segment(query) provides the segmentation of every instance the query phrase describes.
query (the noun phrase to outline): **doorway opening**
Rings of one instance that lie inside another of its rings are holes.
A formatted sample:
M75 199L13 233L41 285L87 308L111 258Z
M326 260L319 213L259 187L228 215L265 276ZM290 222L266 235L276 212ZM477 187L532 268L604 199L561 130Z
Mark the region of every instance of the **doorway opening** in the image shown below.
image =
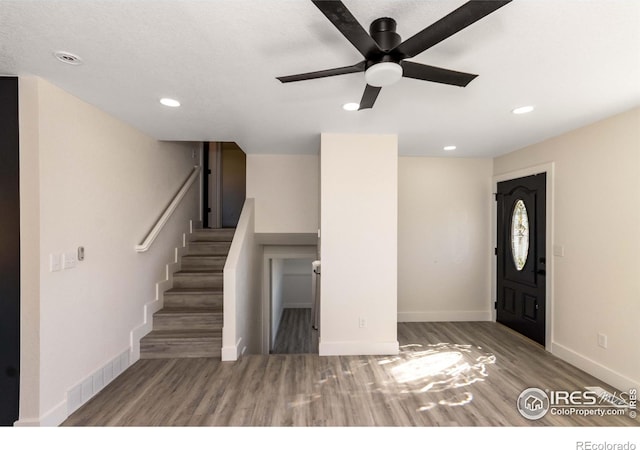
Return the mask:
M263 286L263 354L289 354L318 353L319 329L315 328L313 319L315 292L313 261L317 259L316 247L297 246L293 247L273 247L265 246Z
M204 228L236 228L246 196L246 153L234 142L203 142L203 188L202 205L203 211L202 215Z

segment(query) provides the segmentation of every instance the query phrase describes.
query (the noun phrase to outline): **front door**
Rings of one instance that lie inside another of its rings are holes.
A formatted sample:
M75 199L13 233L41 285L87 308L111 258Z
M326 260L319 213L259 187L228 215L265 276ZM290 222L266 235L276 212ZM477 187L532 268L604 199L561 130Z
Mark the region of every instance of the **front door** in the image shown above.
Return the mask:
M546 173L498 183L497 198L497 321L545 346L545 305L546 221Z
M19 142L18 107L18 79L14 77L0 77L0 426L10 426L18 419L19 407L20 328L20 228L19 187Z

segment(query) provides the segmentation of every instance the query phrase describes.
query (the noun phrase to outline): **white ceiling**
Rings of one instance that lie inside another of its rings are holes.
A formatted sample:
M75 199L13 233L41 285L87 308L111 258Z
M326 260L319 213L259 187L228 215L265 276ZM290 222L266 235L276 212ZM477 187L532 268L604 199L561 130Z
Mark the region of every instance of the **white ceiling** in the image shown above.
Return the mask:
M0 0L0 75L38 75L160 140L235 141L248 153L318 153L320 132L371 133L398 133L401 155L491 156L505 153L640 105L640 0L516 0L413 59L418 62L480 75L465 88L407 79L383 89L372 111L343 112L341 104L360 100L365 83L363 73L285 84L274 77L354 64L363 58L309 0L119 1L115 0L47 1ZM398 21L398 32L404 40L462 5L465 0L343 0L366 30L373 19L387 15ZM82 56L84 64L76 67L58 62L52 54L60 49ZM182 108L172 109L159 105L158 98L166 96L181 100ZM515 107L530 104L537 106L535 112L517 117L510 112ZM443 152L444 145L458 145L455 152Z

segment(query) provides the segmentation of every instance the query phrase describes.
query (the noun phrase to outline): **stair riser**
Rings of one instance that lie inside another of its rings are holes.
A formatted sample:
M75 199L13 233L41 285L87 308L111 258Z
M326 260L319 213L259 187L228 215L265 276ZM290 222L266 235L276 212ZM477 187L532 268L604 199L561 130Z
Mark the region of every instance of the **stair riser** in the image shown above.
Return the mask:
M218 270L223 271L226 259L215 259L204 257L198 258L183 258L182 261L181 266L183 270L196 270L200 269L205 270Z
M223 305L223 293L218 294L182 294L164 295L164 307L217 307Z
M189 358L204 357L220 357L222 344L221 339L217 339L212 339L193 341L195 340L154 340L150 342L141 341L140 348L140 359Z
M191 236L191 240L208 241L226 241L230 242L233 238L234 230L208 230L206 231L195 231Z
M223 282L223 278L222 274L192 275L182 275L176 276L174 273L173 284L173 288L201 288L205 289L214 288L222 288Z
M208 255L225 256L229 253L230 243L212 242L196 242L198 243L190 242L189 247L188 253L191 255Z
M222 313L211 313L209 314L182 314L160 315L154 316L153 327L154 330L169 330L192 329L222 329L223 317Z

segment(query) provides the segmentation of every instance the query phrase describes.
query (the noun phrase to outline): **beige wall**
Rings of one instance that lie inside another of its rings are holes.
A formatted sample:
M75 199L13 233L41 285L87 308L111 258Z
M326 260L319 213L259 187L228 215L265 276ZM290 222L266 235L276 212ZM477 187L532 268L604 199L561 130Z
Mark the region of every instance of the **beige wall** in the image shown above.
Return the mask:
M419 321L491 320L490 284L491 240L490 232L492 159L433 158L421 157L400 157L399 162L398 193L398 318L400 322Z
M397 332L398 176L397 135L361 135L321 134L321 263L320 354L389 354L398 352ZM360 326L360 319L366 321L365 327Z
M312 265L313 259L285 259L283 267L282 287L283 303L285 308L311 308L313 303L312 286Z
M622 390L640 384L640 210L640 108L625 113L498 158L494 159L494 176L549 162L555 162L554 222L553 227L555 249L564 249L564 256L554 256L553 352ZM608 335L608 349L598 347L597 333Z
M20 234L21 278L20 283L21 299L20 303L21 323L20 401L19 412L20 420L38 421L40 408L40 269L39 261L40 255L40 180L38 175L40 170L39 151L38 79L32 78L19 78L20 168Z
M135 253L134 246L140 242L197 162L191 156L197 145L160 143L43 80L23 77L20 84L21 110L21 175L23 186L30 186L20 203L25 212L22 232L24 241L39 243L39 255L30 249L22 255L23 282L39 284L39 293L26 288L22 301L29 311L39 312L40 321L23 315L23 362L39 354L39 367L34 377L35 364L21 379L21 422L55 425L65 418L67 413L67 393L130 347L130 332L144 321L144 304L155 299L155 284L165 278L165 265L170 262L190 219L198 219L198 186L194 185L151 249L145 253ZM49 254L77 251L78 246L85 246L86 259L74 268L56 272L49 271ZM29 397L40 390L36 408ZM39 326L39 338L36 345L32 340Z
M319 157L315 155L247 155L247 198L255 198L256 212L256 233L317 233L319 226Z

